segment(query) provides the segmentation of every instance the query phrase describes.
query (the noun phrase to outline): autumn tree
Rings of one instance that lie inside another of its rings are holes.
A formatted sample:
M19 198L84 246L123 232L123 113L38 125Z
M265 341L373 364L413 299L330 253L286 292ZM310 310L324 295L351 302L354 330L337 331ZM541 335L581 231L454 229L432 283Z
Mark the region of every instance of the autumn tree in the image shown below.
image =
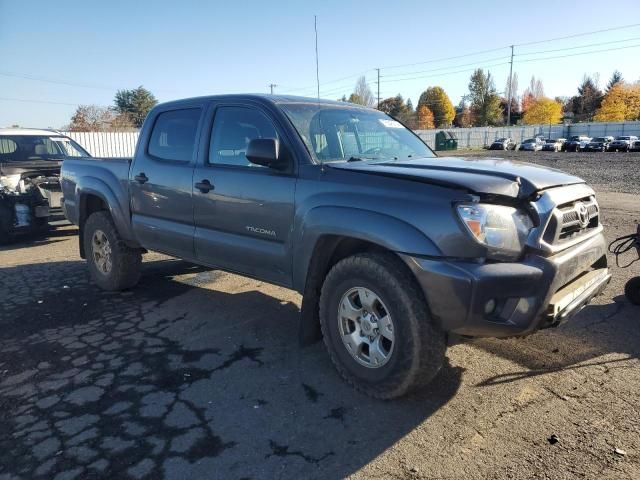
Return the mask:
M434 116L430 109L426 105L422 104L424 105L419 105L416 111L416 130L424 130L431 129L435 128L434 120Z
M544 124L556 124L560 122L562 118L562 104L546 97L542 97L535 100L523 114L523 123L531 125Z
M523 91L521 106L523 114L529 109L531 105L535 103L540 98L544 97L544 88L541 80L536 78L535 76L532 76L530 80L529 86Z
M455 109L450 99L442 87L436 86L427 88L421 95L418 102L418 108L423 105L427 106L433 114L435 123L437 127L449 127L452 123L455 117Z
M585 75L578 89L578 95L574 96L571 101L572 105L572 110L574 114L574 120L579 121L591 120L597 109L599 108L603 98L603 93L599 88L595 79L591 76Z
M115 110L120 114L128 115L131 119L136 127L141 127L148 113L158 102L154 95L142 86L132 90L118 90L114 98Z
M406 104L402 96L399 93L397 96L388 98L381 101L379 106L379 110L397 119L411 128L413 128L415 113L411 104L410 99Z
M375 106L376 100L366 80L365 75L358 78L355 86L354 91L350 96L348 102L353 103L370 107Z
M496 91L493 79L490 73L485 74L482 69L476 69L470 78L469 89L470 93L471 109L475 124L479 126L498 125L502 123L503 113L500 106L500 98Z
M625 81L624 80L621 73L617 70L615 70L612 75L612 76L607 84L605 91L605 93L609 93L612 88L616 85L621 83Z
M79 105L71 119L70 123L66 129L76 132L103 131L113 131L130 130L135 128L135 126L129 117L125 114L119 114L112 109L95 105Z
M594 121L631 121L640 119L640 84L630 85L621 81L613 84L604 98L600 107L597 111L594 117Z

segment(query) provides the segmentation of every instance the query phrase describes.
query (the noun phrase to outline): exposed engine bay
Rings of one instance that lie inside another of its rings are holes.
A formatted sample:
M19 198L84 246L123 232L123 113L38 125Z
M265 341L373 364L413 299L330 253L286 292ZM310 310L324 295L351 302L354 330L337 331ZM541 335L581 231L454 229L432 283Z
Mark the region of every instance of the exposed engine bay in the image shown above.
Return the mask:
M12 234L27 233L46 230L48 226L48 221L51 213L60 210L61 191L58 172L53 171L49 172L27 172L10 175L3 175L0 180L0 241L5 240Z

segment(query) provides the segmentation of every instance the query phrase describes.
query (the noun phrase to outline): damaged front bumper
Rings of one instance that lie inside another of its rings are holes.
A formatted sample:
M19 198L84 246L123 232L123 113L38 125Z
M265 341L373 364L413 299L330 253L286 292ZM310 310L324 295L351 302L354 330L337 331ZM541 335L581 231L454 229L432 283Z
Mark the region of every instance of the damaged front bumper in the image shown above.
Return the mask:
M607 267L605 236L600 233L585 241L551 257L544 257L533 254L527 255L521 262L509 263L477 263L419 258L403 255L404 260L414 273L424 292L432 314L448 332L474 337L504 337L525 335L539 329L556 326L580 310L605 289L611 277Z

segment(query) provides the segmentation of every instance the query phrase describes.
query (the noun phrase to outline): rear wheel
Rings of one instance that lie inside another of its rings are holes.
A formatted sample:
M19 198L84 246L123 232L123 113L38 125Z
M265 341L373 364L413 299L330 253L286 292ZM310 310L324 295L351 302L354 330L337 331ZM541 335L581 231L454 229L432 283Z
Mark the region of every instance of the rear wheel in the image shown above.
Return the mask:
M398 397L429 383L441 368L446 348L446 337L439 325L430 316L424 296L411 274L397 257L392 254L359 254L340 261L331 269L323 284L320 302L320 318L324 341L333 362L342 377L360 391L375 398L388 399Z
M632 303L636 305L640 305L640 277L635 277L628 281L625 286L625 295L628 300Z
M91 277L96 284L105 290L114 291L121 290L135 286L139 280L142 256L140 250L131 248L126 245L117 231L109 214L103 210L90 215L84 226L84 248Z

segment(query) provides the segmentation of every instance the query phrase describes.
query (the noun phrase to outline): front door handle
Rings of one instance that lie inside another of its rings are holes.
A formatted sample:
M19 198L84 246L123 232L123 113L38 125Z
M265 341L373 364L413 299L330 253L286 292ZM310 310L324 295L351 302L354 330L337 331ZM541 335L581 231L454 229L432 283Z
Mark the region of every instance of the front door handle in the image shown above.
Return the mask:
M200 182L195 183L195 188L199 190L200 192L205 193L205 194L214 189L214 187L210 182L209 180L205 179Z
M142 184L146 183L149 179L145 174L146 173L142 172L137 175L133 178L139 183Z

